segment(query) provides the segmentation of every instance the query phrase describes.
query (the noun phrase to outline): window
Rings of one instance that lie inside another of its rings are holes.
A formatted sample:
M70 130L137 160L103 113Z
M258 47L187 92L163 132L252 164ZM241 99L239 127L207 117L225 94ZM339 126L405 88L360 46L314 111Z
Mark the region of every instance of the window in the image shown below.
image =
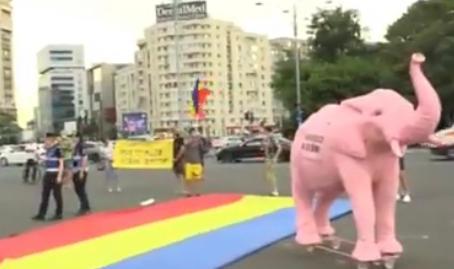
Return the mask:
M51 77L51 80L54 81L73 81L73 77Z
M54 61L71 61L74 59L71 57L51 57L51 60Z
M59 55L64 54L72 54L72 51L70 50L50 50L50 54L61 54Z

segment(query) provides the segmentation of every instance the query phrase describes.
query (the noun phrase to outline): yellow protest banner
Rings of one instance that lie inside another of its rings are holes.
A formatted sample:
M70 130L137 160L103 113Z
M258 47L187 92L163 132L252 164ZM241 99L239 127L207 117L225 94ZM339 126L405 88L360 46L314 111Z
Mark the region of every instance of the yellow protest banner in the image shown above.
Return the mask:
M173 140L167 138L166 140L144 141L120 140L116 142L114 151L113 162L113 167L124 169L171 169L173 165Z

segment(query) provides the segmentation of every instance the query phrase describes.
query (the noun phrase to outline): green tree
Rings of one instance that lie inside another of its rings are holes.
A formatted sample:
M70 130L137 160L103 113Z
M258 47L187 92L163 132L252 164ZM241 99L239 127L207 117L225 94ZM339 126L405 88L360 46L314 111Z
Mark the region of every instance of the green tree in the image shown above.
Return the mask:
M310 39L311 53L311 58L331 62L335 61L339 56L346 55L356 55L362 51L364 47L364 43L361 34L361 26L359 20L358 14L356 10L343 10L340 7L333 10L321 10L312 17L311 25L309 26L310 32L314 36Z
M366 45L361 37L361 27L358 20L357 12L353 10L343 10L339 8L333 10L322 10L313 16L311 27L313 33L310 43L310 58L301 63L302 101L306 116L327 103L336 102L351 96L362 94L379 87L387 88L392 87L399 82L393 75L386 63L377 56L383 46L382 44ZM296 98L295 87L294 64L292 59L278 63L273 82L277 97L282 100L286 108L292 112Z
M18 141L18 137L20 133L22 130L17 124L14 118L10 115L6 113L2 112L0 112L0 144L6 144L15 143Z
M302 69L302 83L303 87L302 96L302 104L308 114L320 108L323 104L337 102L349 97L366 93L375 88L392 88L398 81L386 64L377 57L374 60L367 57L343 56L333 63L317 61L310 61L303 64ZM283 62L279 66L274 79L274 86L279 97L287 108L293 108L295 97L295 85L293 72L291 63Z
M425 69L430 79L439 93L442 100L443 108L443 116L445 124L451 124L454 120L454 78L451 73L454 67L454 1L450 0L429 0L427 1L419 1L412 5L404 15L391 25L386 36L389 42L385 47L382 54L385 59L392 65L392 70L400 77L400 85L409 96L412 96L412 91L408 75L408 60L411 54L416 51L422 51L427 57L427 63Z

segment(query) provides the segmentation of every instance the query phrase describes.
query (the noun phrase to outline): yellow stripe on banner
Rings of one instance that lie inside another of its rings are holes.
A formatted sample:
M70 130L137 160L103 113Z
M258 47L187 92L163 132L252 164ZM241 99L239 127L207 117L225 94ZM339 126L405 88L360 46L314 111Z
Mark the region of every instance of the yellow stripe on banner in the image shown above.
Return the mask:
M128 169L171 169L173 164L174 157L173 156L173 140L169 139L164 140L146 141L122 140L116 141L113 159L113 165L115 168Z
M270 213L280 209L293 206L293 200L289 198L278 198L251 196L246 196L237 202L227 205L149 224L118 232L74 244L35 254L14 260L6 260L0 267L4 269L89 269L101 268L118 262L177 242L195 236Z

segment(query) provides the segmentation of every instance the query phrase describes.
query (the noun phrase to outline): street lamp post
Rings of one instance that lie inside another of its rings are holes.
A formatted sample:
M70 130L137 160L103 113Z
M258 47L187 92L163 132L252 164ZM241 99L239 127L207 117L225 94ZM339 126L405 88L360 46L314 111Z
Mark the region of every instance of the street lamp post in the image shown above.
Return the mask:
M297 12L296 4L294 4L293 9L293 13L294 35L294 51L295 65L296 95L297 123L299 124L303 121L302 117L301 96L301 91L300 70L300 52L298 38Z
M293 28L294 42L293 46L294 50L295 68L295 76L296 86L295 90L296 96L296 117L299 125L302 121L302 114L301 95L301 91L300 68L300 50L298 38L298 18L296 1L293 6ZM263 6L263 2L257 2L255 6ZM284 10L283 13L289 13L289 10Z
M179 22L179 18L178 9L181 0L173 0L174 29L175 35L175 71L176 75L177 95L178 127L182 129L183 121L183 117L184 113L182 110L184 106L182 104L182 95L180 89L180 49L179 44L180 46Z

